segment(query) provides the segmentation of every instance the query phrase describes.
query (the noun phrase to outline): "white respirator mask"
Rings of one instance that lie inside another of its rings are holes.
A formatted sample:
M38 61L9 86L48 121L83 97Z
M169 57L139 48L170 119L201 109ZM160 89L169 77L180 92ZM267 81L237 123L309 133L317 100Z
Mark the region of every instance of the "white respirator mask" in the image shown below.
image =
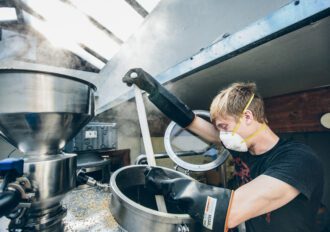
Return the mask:
M221 141L223 144L227 149L236 151L241 152L246 152L248 151L248 147L246 142L245 141L239 134L231 132L221 131L219 136Z
M256 131L246 138L244 140L237 132L240 126L241 120L241 119L243 115L251 103L254 97L254 93L249 100L247 104L242 113L242 116L240 117L238 122L234 128L233 131L220 131L219 136L220 140L227 149L236 151L241 152L246 152L248 151L248 147L247 142L249 140L255 136L260 132L265 129L266 125L267 124L264 124Z

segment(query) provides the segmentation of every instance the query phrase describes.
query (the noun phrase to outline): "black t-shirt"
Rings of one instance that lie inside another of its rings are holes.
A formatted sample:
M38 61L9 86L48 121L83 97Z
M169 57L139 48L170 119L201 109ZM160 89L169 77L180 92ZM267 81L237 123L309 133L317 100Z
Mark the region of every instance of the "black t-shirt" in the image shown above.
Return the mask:
M294 232L315 231L315 217L321 200L323 189L323 171L321 163L311 148L303 144L297 142L284 140L280 139L278 143L270 150L263 154L259 155L252 155L248 152L243 153L234 151L230 151L234 159L235 165L235 176L238 187L246 183L261 175L265 175L273 177L285 182L299 190L300 194L290 202L282 207L267 214L256 217L245 222L247 232Z

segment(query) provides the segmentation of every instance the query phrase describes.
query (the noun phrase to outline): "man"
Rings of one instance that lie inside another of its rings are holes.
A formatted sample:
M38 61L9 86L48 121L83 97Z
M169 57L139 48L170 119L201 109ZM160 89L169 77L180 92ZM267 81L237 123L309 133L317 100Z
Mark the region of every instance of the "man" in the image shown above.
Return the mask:
M188 107L170 93L142 69L131 69L122 80L129 85L134 84L149 93L149 98L163 113L183 127L214 143L221 142L231 153L235 161L239 187L234 191L210 186L185 179L170 179L159 169L153 168L146 175L147 186L151 187L155 192L164 194L167 198L178 202L179 207L198 221L209 230L220 231L235 227L245 221L247 231L275 232L296 231L314 231L315 216L322 196L323 186L323 177L322 166L313 151L307 146L300 143L282 140L268 127L264 109L263 101L257 92L255 84L251 83L235 83L220 92L213 100L210 110L212 124L195 115Z

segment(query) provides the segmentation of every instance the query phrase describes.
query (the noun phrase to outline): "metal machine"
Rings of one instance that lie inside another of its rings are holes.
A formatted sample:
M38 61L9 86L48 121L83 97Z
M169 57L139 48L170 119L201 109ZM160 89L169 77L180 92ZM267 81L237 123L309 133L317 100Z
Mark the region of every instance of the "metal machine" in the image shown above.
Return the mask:
M94 117L94 98L95 86L88 82L68 76L48 72L7 69L0 71L0 130L1 136L25 154L24 161L9 160L4 163L0 163L0 173L3 179L0 191L0 212L6 206L6 216L11 219L9 226L10 231L22 230L27 231L63 231L62 219L66 214L66 209L61 205L61 201L66 193L76 186L76 154L64 154L61 150L69 139L70 139L85 125ZM19 198L19 205L12 204L14 195ZM11 197L7 197L7 193L16 193ZM23 171L21 166L16 164L24 162Z

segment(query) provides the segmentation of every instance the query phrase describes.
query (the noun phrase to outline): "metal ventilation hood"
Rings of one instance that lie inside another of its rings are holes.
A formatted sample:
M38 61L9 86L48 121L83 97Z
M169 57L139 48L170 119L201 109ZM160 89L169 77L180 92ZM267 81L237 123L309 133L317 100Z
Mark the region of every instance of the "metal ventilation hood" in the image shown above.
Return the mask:
M315 1L294 1L284 6L266 17L255 22L243 29L230 35L225 35L219 40L183 61L173 66L164 72L156 76L156 79L194 109L208 109L212 99L220 89L224 88L230 83L240 81L255 81L261 94L265 97L269 97L318 87L330 84L330 1L317 0ZM99 113L116 106L134 97L132 90L124 93L98 109Z
M330 85L330 18L329 16L321 20L266 43L225 61L206 68L167 85L172 91L191 107L195 109L203 109L208 108L212 99L217 93L222 88L233 82L240 81L255 81L263 97L269 97L287 93L305 90L322 86Z

